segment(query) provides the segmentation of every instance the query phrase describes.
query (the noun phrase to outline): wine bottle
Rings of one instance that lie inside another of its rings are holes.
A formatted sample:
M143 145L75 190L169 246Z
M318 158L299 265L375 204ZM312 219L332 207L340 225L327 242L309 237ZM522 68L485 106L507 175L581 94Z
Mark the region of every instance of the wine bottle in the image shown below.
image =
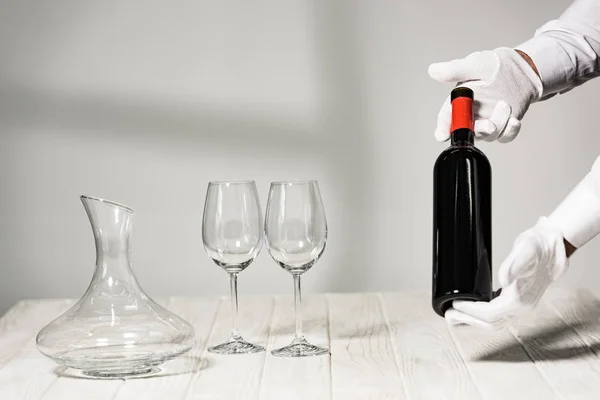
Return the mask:
M432 305L435 312L442 316L451 305L453 300L490 301L492 296L491 187L491 166L485 154L474 146L473 92L470 88L458 87L451 92L452 116L450 146L439 155L434 167L433 254L433 274Z

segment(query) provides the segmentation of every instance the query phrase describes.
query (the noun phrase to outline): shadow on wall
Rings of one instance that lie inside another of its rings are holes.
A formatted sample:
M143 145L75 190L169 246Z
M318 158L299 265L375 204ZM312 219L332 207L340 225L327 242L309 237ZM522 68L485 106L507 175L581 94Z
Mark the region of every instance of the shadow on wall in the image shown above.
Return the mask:
M327 166L326 172L335 186L327 189L344 202L335 206L339 215L350 216L337 221L340 225L329 227L344 248L336 262L343 264L344 274L331 275L326 287L332 291L363 289L369 287L368 254L362 249L369 248L370 228L368 203L371 190L373 157L367 123L364 81L359 64L360 55L355 31L360 18L345 2L324 1L314 3L314 19L318 75L322 109L318 110L318 120L298 123L268 116L241 115L235 110L210 110L151 101L143 97L126 99L109 93L77 97L64 93L43 91L17 85L0 76L0 117L5 125L17 127L32 125L64 130L80 136L87 135L113 136L123 141L159 143L154 149L181 151L209 144L223 152L221 157L229 157L232 152L250 152L258 146L264 151L274 155L289 152L291 157L314 159ZM44 26L44 31L65 28Z

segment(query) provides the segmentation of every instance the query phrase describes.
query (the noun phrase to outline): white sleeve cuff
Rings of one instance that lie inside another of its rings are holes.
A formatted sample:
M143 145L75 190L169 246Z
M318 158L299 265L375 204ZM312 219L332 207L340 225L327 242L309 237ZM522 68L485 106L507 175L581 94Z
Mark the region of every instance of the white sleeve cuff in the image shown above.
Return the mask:
M533 37L515 48L527 54L533 61L539 73L543 86L542 98L562 91L569 87L571 79L573 75L573 65L568 53L555 38L542 35Z
M584 178L569 194L548 218L552 225L559 229L563 234L564 238L577 248L581 247L597 235L600 231L600 156L595 162L591 170Z
M588 80L600 75L600 0L575 2L572 7L558 20L549 21L537 30L533 38L516 47L516 49L523 51L532 59L538 70L543 84L542 100L558 93L564 93Z

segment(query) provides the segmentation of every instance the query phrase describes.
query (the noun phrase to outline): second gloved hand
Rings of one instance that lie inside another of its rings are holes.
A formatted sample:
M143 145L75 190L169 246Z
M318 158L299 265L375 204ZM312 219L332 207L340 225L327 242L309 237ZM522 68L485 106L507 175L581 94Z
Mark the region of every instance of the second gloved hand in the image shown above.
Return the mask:
M509 255L502 264L499 271L499 281L502 288L501 294L489 302L454 301L452 306L445 314L446 321L452 325L465 324L490 329L496 329L501 327L512 317L531 309L537 304L549 285L563 275L569 265L562 233L551 225L546 218L541 218L536 225L518 236Z
M499 48L492 51L485 51L473 53L464 58L430 65L429 70L429 76L441 82L448 82L471 88L474 92L475 101L474 108L475 133L477 139L488 141L510 142L516 137L520 129L522 119L531 104L541 98L543 89L541 81L537 74L524 58L514 50L509 48ZM450 138L451 106L449 97L443 105L439 113L435 136L438 141L446 141Z

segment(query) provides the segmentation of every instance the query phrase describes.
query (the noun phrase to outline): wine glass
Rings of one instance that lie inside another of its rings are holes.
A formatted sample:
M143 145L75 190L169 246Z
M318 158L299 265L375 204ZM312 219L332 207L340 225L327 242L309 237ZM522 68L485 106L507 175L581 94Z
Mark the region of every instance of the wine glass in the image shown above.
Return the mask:
M295 337L290 345L272 351L273 356L290 357L296 357L328 354L330 350L309 343L302 334L301 297L300 277L305 272L310 269L321 256L325 248L327 236L327 223L317 181L307 181L305 182L273 182L270 188L266 216L265 229L268 252L277 264L293 275L294 283L294 296L296 327Z
M228 273L230 278L231 303L233 318L231 335L228 341L208 349L209 352L219 354L237 354L254 353L264 351L264 347L250 343L244 340L238 330L236 323L238 311L237 282L238 274L249 266L257 256L261 249L263 241L263 226L261 209L256 186L254 180L244 182L210 182L207 189L203 220L202 233L204 247L211 259Z

